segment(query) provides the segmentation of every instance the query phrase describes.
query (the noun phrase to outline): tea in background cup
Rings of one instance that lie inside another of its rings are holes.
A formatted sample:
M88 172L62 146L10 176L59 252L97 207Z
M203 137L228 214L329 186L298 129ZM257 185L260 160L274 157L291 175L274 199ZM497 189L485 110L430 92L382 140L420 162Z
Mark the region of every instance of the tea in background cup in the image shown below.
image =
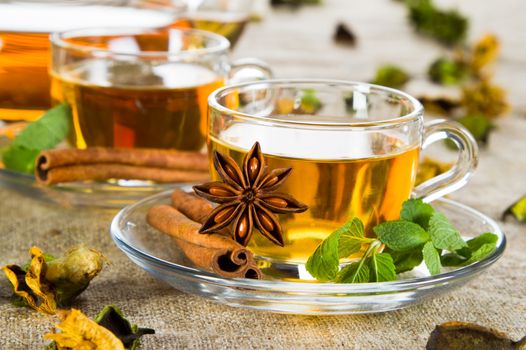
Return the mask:
M477 164L477 146L471 135L456 122L436 122L424 127L422 106L416 99L400 91L384 87L361 83L319 80L271 80L230 86L217 91L210 95L208 148L210 156L214 150L229 155L239 162L257 140L270 168L293 168L291 175L278 190L287 193L310 207L305 213L280 215L285 246L279 247L260 235L255 234L249 246L258 256L279 262L304 263L322 240L354 215L363 221L368 235L372 235L372 227L383 221L397 219L403 202L413 194L429 201L457 189L465 183ZM459 160L451 170L414 188L420 150L441 139L450 139L459 146ZM219 179L218 174L212 169L213 179Z
M65 101L72 107L74 131L72 142L78 149L92 146L166 148L194 151L200 151L205 146L207 110L207 99L210 93L222 86L236 72L245 67L258 68L267 78L270 73L266 67L253 62L230 63L228 56L229 42L223 37L210 32L188 29L160 29L156 30L125 28L101 28L69 31L52 35L52 98L56 103Z
M188 11L179 25L185 25L194 28L213 32L226 37L230 41L232 48L236 45L244 29L250 18L253 8L254 0L186 0Z
M100 0L80 1L27 1L22 0L12 1L0 0L0 119L21 120L32 120L37 118L47 109L51 107L50 92L50 79L48 73L50 58L49 36L51 32L98 26L111 26L118 27L132 24L137 27L154 28L167 27L176 22L186 8L182 5L170 4L162 7L157 0L124 1Z

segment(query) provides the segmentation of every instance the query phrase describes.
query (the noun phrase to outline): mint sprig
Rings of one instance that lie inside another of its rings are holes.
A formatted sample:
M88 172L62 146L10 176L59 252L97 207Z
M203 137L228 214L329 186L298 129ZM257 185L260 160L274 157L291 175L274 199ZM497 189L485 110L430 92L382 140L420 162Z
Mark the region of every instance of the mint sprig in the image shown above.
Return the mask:
M366 238L363 224L359 218L353 218L335 231L321 243L306 264L307 271L319 281L331 281L339 283L362 283L391 281L396 280L396 275L411 270L423 262L431 275L440 274L442 266L465 266L485 258L495 250L498 238L494 233L484 233L465 242L459 232L451 223L447 217L419 199L411 199L404 203L401 211L400 220L386 221L372 228L378 238ZM340 269L341 259L345 259L361 251L365 251L360 258ZM384 251L379 249L385 245Z

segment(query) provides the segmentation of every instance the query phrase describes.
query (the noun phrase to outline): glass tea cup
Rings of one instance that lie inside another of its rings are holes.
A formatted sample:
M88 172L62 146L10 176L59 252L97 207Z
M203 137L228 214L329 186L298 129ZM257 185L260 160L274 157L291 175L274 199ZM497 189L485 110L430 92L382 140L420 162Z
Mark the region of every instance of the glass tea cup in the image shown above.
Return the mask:
M281 263L305 263L321 241L346 221L355 216L363 221L368 236L373 235L371 228L382 221L397 219L403 202L411 196L421 197L428 202L464 186L477 165L477 146L472 136L458 123L447 121L437 121L424 125L422 105L414 98L405 93L390 88L363 83L325 80L270 80L228 86L214 92L209 99L209 132L207 140L210 158L215 150L231 156L239 163L255 142L259 142L270 169L292 167L292 174L277 191L288 193L310 207L305 213L279 215L285 246L280 248L261 235L254 234L249 246L257 256ZM420 152L434 142L445 139L453 141L459 148L458 160L451 170L414 187ZM212 168L212 178L219 179L217 172Z
M178 24L188 26L192 28L210 31L226 37L231 42L231 47L235 46L244 30L246 25L250 19L254 5L254 0L185 0L183 1L187 6L188 10L184 17Z
M74 132L71 142L78 148L94 146L164 148L193 151L204 150L206 134L207 100L209 94L246 68L259 73L262 78L270 77L270 69L260 61L248 59L231 62L228 57L229 43L227 39L211 32L189 29L172 29L101 28L70 31L52 34L52 99L56 103L65 101L72 107Z
M0 120L32 120L41 116L43 111L51 107L50 92L49 64L50 50L49 36L51 32L68 30L79 28L108 26L119 27L132 24L138 27L155 28L167 27L177 22L186 10L185 5L172 2L163 5L157 0L78 0L74 1L0 0Z

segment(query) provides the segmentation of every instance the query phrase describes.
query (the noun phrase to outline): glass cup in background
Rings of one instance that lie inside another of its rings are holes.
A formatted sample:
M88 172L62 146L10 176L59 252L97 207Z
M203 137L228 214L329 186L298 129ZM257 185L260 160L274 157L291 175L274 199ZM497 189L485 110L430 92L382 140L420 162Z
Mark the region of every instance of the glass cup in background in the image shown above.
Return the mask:
M372 235L372 227L383 221L397 219L403 202L412 194L430 201L464 186L477 164L477 145L471 135L458 123L442 121L431 123L424 127L422 106L415 98L394 89L362 83L318 80L268 80L225 87L213 93L209 99L209 128L208 145L210 157L215 150L231 156L239 163L255 142L259 142L270 168L293 167L291 175L277 191L287 192L310 207L306 213L280 215L284 236L285 248L275 245L261 235L255 233L249 246L258 256L277 262L305 263L321 241L347 220L357 215L363 222L368 235ZM444 139L451 139L459 148L458 162L451 170L414 188L420 151L432 143ZM212 170L213 179L218 179L218 174Z
M152 28L168 27L178 20L186 9L182 4L174 2L161 2L157 0L76 0L72 1L0 0L0 120L34 120L51 106L50 94L49 61L49 36L51 32L90 27L111 26L119 27L132 25L137 27Z
M231 63L229 59L229 41L222 36L208 32L190 29L170 29L100 28L76 30L52 34L52 98L55 103L65 101L72 107L74 130L71 141L76 148L83 148L92 146L166 148L194 151L204 150L207 128L207 100L210 93L222 86L233 76L246 68L257 69L263 78L270 78L270 71L263 63L247 60Z
M254 0L183 0L189 9L184 18L179 24L180 25L213 32L221 35L227 38L230 42L232 48L236 45L242 33L252 14L254 4Z

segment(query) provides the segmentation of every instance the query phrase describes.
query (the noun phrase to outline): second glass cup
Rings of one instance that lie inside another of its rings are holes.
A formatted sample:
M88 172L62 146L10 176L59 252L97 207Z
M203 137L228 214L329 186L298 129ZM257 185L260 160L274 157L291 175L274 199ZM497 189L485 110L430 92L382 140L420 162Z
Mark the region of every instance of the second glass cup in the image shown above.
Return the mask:
M231 63L228 56L229 42L222 36L208 32L189 29L172 29L102 28L69 31L52 35L52 98L55 103L66 102L71 106L73 114L74 133L71 141L76 148L85 148L91 146L169 148L181 150L200 151L205 144L207 111L207 99L210 93L223 85L239 70L246 67L257 69L261 77L268 78L271 73L266 65L255 60L246 60Z
M239 162L257 140L270 168L293 168L291 175L278 190L289 194L310 207L305 213L280 215L285 247L277 246L261 235L255 233L249 246L260 257L283 263L305 263L321 241L342 224L353 217L361 218L366 228L366 234L372 235L372 227L383 221L397 219L403 202L413 195L430 201L457 189L466 183L477 163L477 145L471 135L457 123L440 121L424 126L422 105L414 98L400 91L384 87L361 83L324 80L268 80L225 87L213 93L209 99L209 134L208 139L209 155L216 151L229 155ZM451 139L460 149L457 164L449 171L414 188L420 151L432 143L444 139ZM247 220L256 220L254 212L239 212L239 221L244 214ZM219 179L218 173L212 170L213 179Z

